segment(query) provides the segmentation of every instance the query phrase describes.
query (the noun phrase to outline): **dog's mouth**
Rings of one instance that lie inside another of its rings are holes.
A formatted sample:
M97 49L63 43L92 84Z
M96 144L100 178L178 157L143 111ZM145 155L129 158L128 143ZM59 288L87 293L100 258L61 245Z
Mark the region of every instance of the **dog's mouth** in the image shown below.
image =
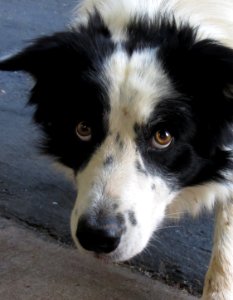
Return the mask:
M99 261L105 263L103 264L117 263L121 263L130 259L136 255L137 254L132 253L128 253L126 257L127 250L125 251L124 252L124 247L121 247L121 245L115 250L109 253L97 252L92 251L88 251L85 249L80 245L79 245L78 249L82 248L82 253L84 250L85 254L89 257L91 256L93 257Z
M109 257L100 253L94 253L94 257L99 260L104 262L107 263L111 261Z
M85 210L85 213L77 215L77 208L75 207L72 213L71 220L71 229L73 239L78 249L88 255L96 258L101 261L107 262L115 262L117 263L129 260L143 251L147 245L154 232L163 219L164 215L164 209L150 210L145 208L139 211L127 209L123 211L117 210L114 211L106 208L106 205L104 211L103 206L100 210L99 208ZM142 212L142 216L140 216L140 212Z

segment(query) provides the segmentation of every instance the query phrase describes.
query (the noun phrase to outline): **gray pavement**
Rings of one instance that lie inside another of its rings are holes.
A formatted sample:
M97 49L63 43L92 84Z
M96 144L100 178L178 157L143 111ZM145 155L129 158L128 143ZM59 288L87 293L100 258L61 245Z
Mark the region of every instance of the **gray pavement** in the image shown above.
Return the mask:
M2 260L0 267L0 299L9 300L83 300L155 300L194 300L197 299L180 290L172 288L134 272L125 267L121 267L114 265L107 265L89 258L79 255L77 251L54 242L41 234L38 237L38 232L32 232L16 223L5 219L0 219L0 256Z
M51 166L51 159L42 156L37 152L36 147L40 139L40 133L31 122L32 108L25 107L27 96L32 85L32 80L25 75L17 72L12 74L0 72L0 216L19 221L55 239L68 244L72 244L69 229L69 217L76 193L72 183L60 172L55 171ZM153 278L187 289L196 295L201 292L204 275L207 269L210 256L213 218L208 215L204 215L195 221L190 217L178 223L165 223L163 229L156 233L154 241L146 251L128 264ZM76 1L52 0L33 1L29 0L0 0L0 56L26 45L27 41L40 35L63 29L69 18L71 9Z

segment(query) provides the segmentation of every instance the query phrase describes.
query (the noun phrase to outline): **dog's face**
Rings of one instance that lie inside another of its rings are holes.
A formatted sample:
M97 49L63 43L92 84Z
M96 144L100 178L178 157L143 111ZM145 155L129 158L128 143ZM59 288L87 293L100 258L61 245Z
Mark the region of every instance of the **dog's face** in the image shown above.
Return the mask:
M128 38L114 43L108 30L100 20L80 29L80 33L70 32L59 33L39 40L19 54L0 62L0 70L25 70L34 76L36 83L31 95L30 103L36 106L34 118L45 133L44 150L54 156L62 163L74 170L76 178L78 194L71 218L71 228L74 241L85 249L108 259L117 261L129 259L143 250L154 232L164 218L166 209L185 188L225 180L224 175L231 166L231 159L227 150L231 130L229 125L232 121L233 111L231 86L233 77L233 51L212 41L206 40L198 42L194 31L186 25L179 28L172 22L160 22L151 26L139 21L127 27Z
M166 153L172 145L174 137L168 127L163 126L154 115L159 108L159 100L163 97L169 97L170 87L167 78L160 67L156 62L156 51L147 49L128 56L124 50L119 50L111 55L106 62L102 71L102 81L108 82L107 93L108 109L102 111L102 116L96 122L103 125L104 137L86 163L77 175L78 197L72 214L71 223L72 233L74 240L78 239L85 248L96 252L109 253L108 257L115 260L125 260L142 251L148 242L153 232L164 217L165 208L176 192L170 185L169 171L161 170L162 160ZM81 122L77 124L76 131L77 137L85 143L89 142L95 134L95 126L81 118ZM174 186L176 180L171 179ZM93 228L97 233L91 233Z

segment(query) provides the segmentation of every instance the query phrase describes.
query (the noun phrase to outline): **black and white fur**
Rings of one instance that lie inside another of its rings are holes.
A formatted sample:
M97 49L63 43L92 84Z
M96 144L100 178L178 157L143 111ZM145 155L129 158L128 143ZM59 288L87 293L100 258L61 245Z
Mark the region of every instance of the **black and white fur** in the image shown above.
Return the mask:
M114 261L126 260L141 252L147 245L153 233L167 215L185 212L195 215L203 208L211 209L216 205L216 228L212 258L206 278L203 299L228 300L233 299L233 188L232 133L233 109L233 2L229 0L88 0L82 0L76 9L69 30L39 39L20 53L0 62L0 71L24 70L36 79L29 103L36 106L34 118L45 134L43 149L63 164L74 170L78 194L71 218L71 231L75 243L103 258ZM154 139L155 133L161 131L171 133L172 139L167 147L161 147ZM89 124L91 132L87 139L77 134L77 125L84 121Z

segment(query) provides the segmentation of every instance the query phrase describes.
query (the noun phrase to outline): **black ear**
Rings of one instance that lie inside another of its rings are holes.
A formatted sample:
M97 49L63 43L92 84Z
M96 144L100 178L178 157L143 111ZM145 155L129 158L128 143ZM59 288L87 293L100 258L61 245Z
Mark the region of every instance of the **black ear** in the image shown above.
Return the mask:
M187 86L189 86L192 95L196 98L196 102L206 116L207 117L215 119L232 122L233 120L233 95L230 88L233 86L233 49L227 47L214 41L208 40L204 40L195 44L190 51L187 61L187 66L189 66L189 70L186 69L186 80L188 80Z
M212 116L218 118L233 120L233 95L231 91L231 86L233 86L233 49L225 46L213 40L208 40L208 39L196 42L194 38L190 41L180 41L177 39L172 43L164 45L160 54L161 57L166 70L171 77L178 91L192 99L194 104L208 117Z
M84 50L83 51L84 45L83 44L84 42L78 33L70 32L61 32L53 35L40 38L31 45L15 55L2 60L0 60L0 70L5 71L16 71L20 70L25 71L37 78L41 75L45 76L46 74L49 76L51 72L55 72L58 70L68 68L69 62L72 62L72 64L78 63L79 68L87 64L87 57Z
M194 94L209 92L223 89L228 85L233 83L233 49L227 47L213 40L208 40L208 39L197 42L194 39L186 43L177 39L175 42L169 44L169 46L166 45L162 48L161 55L163 62L168 71L176 83L179 84L180 88L193 95Z
M209 93L210 89L215 92L224 92L225 88L233 83L233 49L232 49L213 41L204 40L194 45L190 54L189 60L193 71L193 75L192 76L193 80L197 82L198 86L203 91Z

